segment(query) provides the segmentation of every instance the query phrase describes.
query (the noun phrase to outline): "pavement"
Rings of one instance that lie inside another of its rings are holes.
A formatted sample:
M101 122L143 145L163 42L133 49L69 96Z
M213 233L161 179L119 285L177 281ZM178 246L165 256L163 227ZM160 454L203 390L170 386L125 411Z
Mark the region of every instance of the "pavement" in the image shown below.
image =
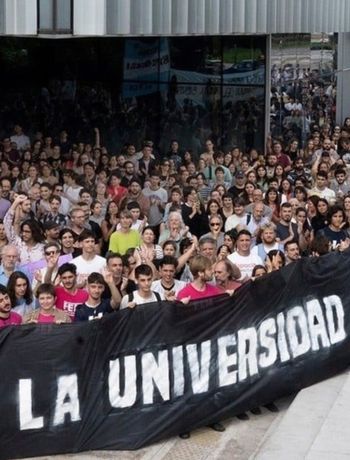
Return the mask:
M291 396L277 401L276 404L280 411L275 414L262 407L262 415L254 415L249 412L250 420L242 421L235 417L222 421L227 430L222 433L216 432L208 428L203 428L192 432L189 440L183 440L178 437L171 438L136 451L92 451L75 454L35 457L35 460L164 460L248 460L258 449L268 431L273 430L273 426L277 426L285 414L293 399Z
M280 422L274 429L269 429L260 447L252 457L257 460L350 460L350 413L349 409L350 401L350 372L348 371L314 385L299 392Z

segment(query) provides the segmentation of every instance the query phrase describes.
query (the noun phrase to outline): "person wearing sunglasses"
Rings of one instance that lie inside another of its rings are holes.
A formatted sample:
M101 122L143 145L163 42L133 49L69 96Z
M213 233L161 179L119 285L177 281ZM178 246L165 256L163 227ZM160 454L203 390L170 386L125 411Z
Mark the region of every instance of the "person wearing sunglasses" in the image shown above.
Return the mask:
M203 235L200 240L204 238L209 238L207 237L214 239L216 242L216 247L217 249L224 244L224 232L222 231L223 225L223 221L222 217L218 214L219 215L214 215L209 218L209 232Z
M60 245L55 242L51 242L44 245L44 258L46 262L46 266L36 271L34 275L33 290L36 294L36 292L40 284L47 283L58 284L57 274L58 272L58 262L60 255Z

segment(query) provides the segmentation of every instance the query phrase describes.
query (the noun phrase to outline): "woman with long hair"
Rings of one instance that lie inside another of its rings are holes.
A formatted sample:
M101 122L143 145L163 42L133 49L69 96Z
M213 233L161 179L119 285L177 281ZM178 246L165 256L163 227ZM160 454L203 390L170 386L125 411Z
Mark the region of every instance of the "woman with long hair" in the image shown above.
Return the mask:
M61 255L73 254L71 255L73 255L76 250L75 245L75 235L73 231L68 228L64 228L60 231L59 240L61 248Z
M266 169L264 165L259 165L256 170L257 178L257 179L256 183L260 190L261 189L265 193L268 188L268 182L267 173Z
M119 211L118 205L113 201L110 201L108 204L104 220L102 222L101 227L103 238L105 244L108 245L109 239L111 235L116 229L120 219L119 219L118 215Z
M294 196L298 201L300 207L305 207L307 202L307 192L305 188L301 186L295 186L294 191Z
M23 317L27 314L31 312L35 309L35 303L32 290L30 284L28 277L24 273L20 271L14 271L10 276L7 286L8 292L11 302L12 310L19 314Z
M295 220L298 227L299 241L300 248L303 252L307 249L311 241L312 233L312 228L308 219L306 209L303 207L298 207L295 211Z
M283 166L278 164L275 168L273 177L276 179L277 179L279 186L280 187L285 176L285 174Z
M295 162L296 159L303 156L303 152L302 151L299 147L299 141L296 139L294 138L290 140L285 151L286 154L289 155L290 158L292 162Z
M310 167L312 164L314 160L315 146L314 139L310 138L307 141L306 145L303 152L303 157L304 163L306 167Z
M206 211L207 216L208 214L208 218L219 215L221 216L221 209L220 205L218 201L214 199L210 199L207 204Z
M332 251L338 249L342 242L349 242L349 237L347 232L344 228L346 220L345 211L339 206L335 205L330 208L328 212L328 225L323 228L324 229L319 230L318 235L320 233L326 237L330 243Z
M329 207L328 202L327 200L322 198L318 198L316 206L316 214L311 220L311 225L315 234L320 230L324 228L329 224L328 219L328 215Z
M280 198L277 190L273 187L269 187L265 194L264 200L264 204L268 206L272 211L272 216L271 220L276 224L279 222L280 208Z
M22 265L30 262L34 262L40 260L44 257L44 236L41 228L39 224L36 220L30 219L20 222L16 222L15 219L16 210L24 201L28 201L28 197L24 195L19 195L14 201L4 218L4 226L7 238L10 244L14 244L18 249L20 254L20 264Z
M253 197L254 190L256 189L256 185L252 182L246 182L244 189L243 197L246 203L246 205L253 203L254 200Z
M289 179L285 178L281 181L280 190L280 196L281 204L288 202L293 195L293 187L292 183Z
M163 256L163 251L160 245L155 243L155 234L152 228L148 226L143 229L141 236L142 241L140 247L136 249L141 258L141 261L150 261L154 263L155 260L160 260Z

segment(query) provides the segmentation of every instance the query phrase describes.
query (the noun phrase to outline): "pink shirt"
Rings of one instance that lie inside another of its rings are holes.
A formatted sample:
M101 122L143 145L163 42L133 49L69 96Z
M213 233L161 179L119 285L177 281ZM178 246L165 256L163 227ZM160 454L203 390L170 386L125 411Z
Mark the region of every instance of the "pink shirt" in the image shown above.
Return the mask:
M215 286L210 284L206 284L205 290L201 291L199 291L193 287L192 283L186 285L183 289L179 291L177 295L177 299L180 300L184 298L190 297L191 300L193 300L210 297L219 295L223 293L219 288Z
M45 315L40 313L38 317L38 318L37 322L41 324L48 324L55 323L55 316L53 315Z
M11 325L18 325L22 323L22 317L18 314L15 312L10 312L10 316L6 319L0 318L0 328L3 327Z
M73 322L75 313L77 305L82 304L86 302L88 298L88 292L82 289L77 289L77 291L73 294L67 291L61 286L55 286L56 298L56 308L65 311L69 315Z

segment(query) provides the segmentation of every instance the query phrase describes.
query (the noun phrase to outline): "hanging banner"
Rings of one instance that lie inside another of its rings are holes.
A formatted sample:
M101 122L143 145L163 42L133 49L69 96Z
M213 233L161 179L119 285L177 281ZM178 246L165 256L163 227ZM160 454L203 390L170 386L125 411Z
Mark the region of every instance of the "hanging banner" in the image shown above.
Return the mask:
M103 449L137 449L158 440L203 426L269 402L338 373L348 367L350 356L350 305L349 286L350 266L348 253L332 254L316 259L303 259L276 272L246 284L231 299L226 295L194 302L187 306L177 303L151 304L121 311L91 322L77 324L6 327L0 331L0 459L5 459Z
M125 42L123 78L124 79L123 88L123 97L133 97L151 94L158 91L158 81L162 81L167 82L169 77L170 63L169 43L167 38L158 38L154 39L150 38L146 40L132 39L126 39Z

